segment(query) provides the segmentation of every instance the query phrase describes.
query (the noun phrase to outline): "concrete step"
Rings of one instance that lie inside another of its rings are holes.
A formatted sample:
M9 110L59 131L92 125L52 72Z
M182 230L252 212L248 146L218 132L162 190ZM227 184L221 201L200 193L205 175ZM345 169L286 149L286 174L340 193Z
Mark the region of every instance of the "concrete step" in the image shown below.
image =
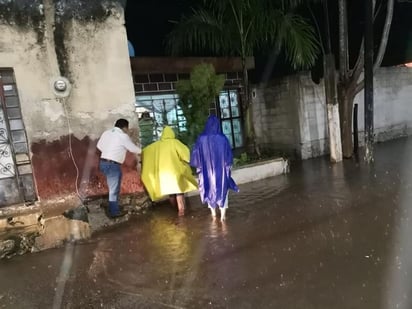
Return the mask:
M26 211L19 211L13 214L14 213L8 209L7 216L0 217L0 259L5 258L9 258L15 255L21 255L32 251L36 238L44 232L44 220L41 212L33 208L28 210L24 209Z
M91 237L92 233L103 230L108 227L118 225L127 221L133 216L143 213L152 204L146 194L121 197L121 208L127 213L125 216L113 219L106 216L105 207L107 203L104 199L96 199L78 207L66 210L62 213L45 216L41 208L37 206L27 208L23 205L18 205L2 210L0 218L0 258L6 258L30 252L35 252L64 245L67 241L74 241L83 240Z

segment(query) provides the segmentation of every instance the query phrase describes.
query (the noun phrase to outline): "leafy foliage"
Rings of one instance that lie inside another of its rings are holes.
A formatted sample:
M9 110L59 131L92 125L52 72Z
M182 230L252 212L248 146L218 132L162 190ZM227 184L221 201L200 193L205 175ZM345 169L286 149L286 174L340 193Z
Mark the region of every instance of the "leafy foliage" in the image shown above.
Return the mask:
M179 22L174 22L176 26L169 36L168 41L169 50L173 54L181 54L186 52L211 53L218 55L247 57L253 55L256 48L275 48L279 50L284 48L288 59L294 68L307 68L314 64L318 51L318 43L314 29L303 17L295 13L295 9L302 0L281 0L277 1L263 0L204 0L202 6L195 8L190 16L183 16Z
M277 158L283 158L288 159L292 158L291 154L285 153L287 152L271 149L261 149L261 154L262 155L258 156L244 152L234 158L234 162L233 166L236 168L251 164L253 164Z
M242 153L239 157L235 157L234 160L234 167L237 167L245 165L249 163L250 162L250 158L249 160L247 153Z
M184 143L190 147L193 145L198 135L202 132L208 116L210 104L212 103L219 94L223 87L225 79L223 75L217 75L213 66L209 64L201 64L193 68L189 80L179 80L176 89L180 99L179 104L186 119L186 132L181 132L179 137Z
M172 54L184 54L188 52L206 55L240 56L242 63L244 90L244 98L242 106L243 112L247 116L245 125L249 144L253 144L255 151L259 156L259 148L255 141L255 131L252 119L253 111L250 98L248 72L246 66L246 58L254 55L254 50L266 48L272 49L278 53L283 49L289 61L294 68L309 68L315 63L318 51L318 44L314 29L304 18L294 11L303 0L203 0L201 5L193 10L191 16L183 16L179 22L175 21L176 26L168 38L168 48Z

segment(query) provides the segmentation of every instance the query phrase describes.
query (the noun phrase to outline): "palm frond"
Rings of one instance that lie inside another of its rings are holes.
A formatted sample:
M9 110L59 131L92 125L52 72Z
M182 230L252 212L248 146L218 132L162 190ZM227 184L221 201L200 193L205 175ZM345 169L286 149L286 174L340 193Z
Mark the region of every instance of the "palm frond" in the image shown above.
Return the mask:
M255 6L261 2L263 1L259 0L209 0L203 0L204 5L207 7L220 10L225 10L231 7L235 7L237 11L242 11L246 8L250 8Z
M302 0L202 0L204 8L193 11L192 16L184 17L178 22L168 38L168 48L174 55L185 51L196 52L208 51L218 55L252 56L257 48L279 48L284 47L288 59L294 68L305 68L314 64L319 47L313 27L301 16L294 13L294 7L306 1ZM306 0L310 1L321 1L319 0Z
M272 2L277 2L278 7L281 7L286 10L292 10L296 8L301 5L313 3L319 3L317 2L328 1L326 0L272 0Z
M207 50L217 54L224 54L230 52L230 39L228 39L228 32L225 26L223 14L217 10L209 11L203 9L193 10L192 16L184 17L178 22L173 30L169 35L167 39L167 45L169 52L176 55L186 51L200 52Z
M318 55L319 45L315 32L312 26L304 19L301 16L293 14L285 14L283 17L283 23L280 29L279 37L282 38L283 44L286 52L287 58L295 69L298 68L308 68L314 64Z

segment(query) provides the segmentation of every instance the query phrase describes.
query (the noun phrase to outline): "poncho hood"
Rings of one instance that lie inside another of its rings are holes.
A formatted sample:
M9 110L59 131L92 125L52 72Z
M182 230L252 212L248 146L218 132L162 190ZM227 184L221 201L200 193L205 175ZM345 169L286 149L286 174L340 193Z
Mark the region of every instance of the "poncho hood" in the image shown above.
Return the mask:
M165 126L162 133L161 138L162 141L168 139L175 139L175 134L173 130L170 126Z
M210 116L208 119L204 129L203 134L207 135L212 134L217 134L221 133L220 123L218 118L215 116Z

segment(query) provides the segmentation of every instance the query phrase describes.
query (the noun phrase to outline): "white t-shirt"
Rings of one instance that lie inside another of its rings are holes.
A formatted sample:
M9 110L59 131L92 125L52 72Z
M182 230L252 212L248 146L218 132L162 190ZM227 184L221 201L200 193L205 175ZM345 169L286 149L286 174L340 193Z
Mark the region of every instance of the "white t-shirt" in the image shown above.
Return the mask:
M129 151L137 154L141 153L141 148L136 145L131 141L130 137L119 128L115 127L105 131L100 138L97 144L97 148L101 151L101 158L113 161L120 163L120 164L124 162L126 156L126 152Z

